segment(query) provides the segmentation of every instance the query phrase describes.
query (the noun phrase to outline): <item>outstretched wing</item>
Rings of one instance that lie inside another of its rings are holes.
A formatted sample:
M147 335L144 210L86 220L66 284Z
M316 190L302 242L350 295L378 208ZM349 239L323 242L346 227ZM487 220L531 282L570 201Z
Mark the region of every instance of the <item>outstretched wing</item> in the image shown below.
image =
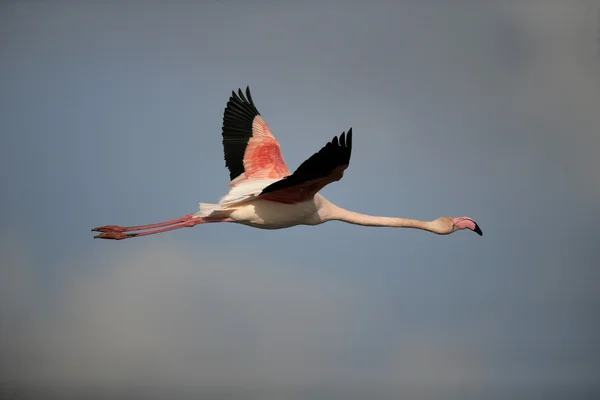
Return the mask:
M263 199L289 204L305 201L311 198L325 186L332 182L340 180L343 176L344 171L348 166L350 161L352 145L352 128L347 132L347 136L345 132L340 135L339 139L335 137L320 150L300 165L296 171L291 175L271 184L263 189L259 197Z
M222 131L225 161L230 173L231 185L235 186L239 182L249 179L280 179L290 175L290 171L285 162L281 153L279 144L255 106L252 99L249 87L247 87L245 97L240 88L237 94L233 91L224 112Z

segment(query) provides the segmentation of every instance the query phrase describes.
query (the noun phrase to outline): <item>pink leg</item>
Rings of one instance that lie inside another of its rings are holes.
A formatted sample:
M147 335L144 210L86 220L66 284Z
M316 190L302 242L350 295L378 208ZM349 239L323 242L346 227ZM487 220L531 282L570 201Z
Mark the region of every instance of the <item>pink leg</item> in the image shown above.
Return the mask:
M191 213L183 217L161 223L129 227L124 227L111 225L92 229L92 231L103 232L93 238L118 240L160 233L187 227L192 227L198 224L213 222L233 222L233 219L229 218L212 219L198 218L193 218ZM146 231L135 233L125 233L129 231L135 231L138 230L144 230ZM159 228L157 229L146 230L150 228Z
M158 223L136 226L123 227L115 225L109 225L92 229L92 231L103 232L122 232L142 230L167 226L185 222L192 218L192 214L189 214L179 218Z

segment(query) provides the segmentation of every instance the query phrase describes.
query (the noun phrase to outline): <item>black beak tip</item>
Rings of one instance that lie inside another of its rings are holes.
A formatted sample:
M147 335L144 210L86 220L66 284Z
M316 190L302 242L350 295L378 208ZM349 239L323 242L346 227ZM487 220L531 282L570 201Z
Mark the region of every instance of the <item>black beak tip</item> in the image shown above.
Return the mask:
M478 235L483 236L483 233L481 229L478 225L479 224L475 224L474 233L475 231Z

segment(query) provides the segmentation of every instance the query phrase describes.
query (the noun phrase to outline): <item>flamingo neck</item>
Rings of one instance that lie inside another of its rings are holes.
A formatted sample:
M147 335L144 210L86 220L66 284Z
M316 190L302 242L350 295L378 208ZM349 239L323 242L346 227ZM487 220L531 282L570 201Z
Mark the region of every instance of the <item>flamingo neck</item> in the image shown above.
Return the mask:
M433 223L433 221L425 221L413 219L395 217L373 216L347 210L329 203L323 219L324 221L333 220L341 221L356 225L378 227L410 228L423 230L435 233L439 233L437 228Z

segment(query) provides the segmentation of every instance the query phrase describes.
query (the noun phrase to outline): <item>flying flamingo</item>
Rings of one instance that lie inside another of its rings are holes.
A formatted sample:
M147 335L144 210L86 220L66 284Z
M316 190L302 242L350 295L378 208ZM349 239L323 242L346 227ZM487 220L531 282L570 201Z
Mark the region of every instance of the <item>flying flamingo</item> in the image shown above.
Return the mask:
M294 173L290 173L281 153L279 144L254 104L248 86L245 97L241 89L232 93L224 112L222 131L225 163L230 172L231 190L216 204L200 203L199 211L176 219L154 224L126 227L111 225L95 228L91 231L102 232L94 238L119 240L164 232L205 223L231 222L264 229L278 229L301 225L317 225L334 220L365 226L415 228L443 235L467 228L482 236L482 231L474 220L468 217L442 217L432 221L366 215L350 211L337 206L325 199L318 191L330 183L340 180L349 164L352 146L352 129L342 133L301 164Z

